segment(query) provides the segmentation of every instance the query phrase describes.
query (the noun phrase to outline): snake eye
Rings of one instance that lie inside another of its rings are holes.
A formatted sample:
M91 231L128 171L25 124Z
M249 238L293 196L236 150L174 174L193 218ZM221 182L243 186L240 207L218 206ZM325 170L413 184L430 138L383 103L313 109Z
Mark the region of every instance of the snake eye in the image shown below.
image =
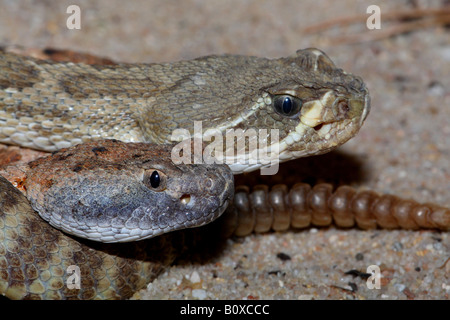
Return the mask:
M155 171L151 174L150 179L150 183L153 188L158 188L160 184L161 180L158 172L156 171Z
M162 191L166 189L166 182L167 178L165 174L162 172L158 170L152 169L145 171L143 179L143 183L155 191Z
M300 110L302 105L302 101L298 98L288 95L278 95L280 96L275 96L273 100L274 106L274 108L276 112L283 116L290 117L297 115Z

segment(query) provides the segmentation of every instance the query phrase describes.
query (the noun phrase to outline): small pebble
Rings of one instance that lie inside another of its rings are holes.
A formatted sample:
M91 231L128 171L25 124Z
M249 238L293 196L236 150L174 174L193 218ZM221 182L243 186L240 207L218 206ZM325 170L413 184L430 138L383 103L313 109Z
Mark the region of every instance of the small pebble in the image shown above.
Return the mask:
M364 255L362 253L358 253L355 255L355 259L358 261L360 261L364 260Z
M403 290L407 287L403 284L394 284L394 286L398 292L403 292Z
M277 254L277 258L278 258L283 261L291 260L291 257L289 255L282 252L281 252Z
M401 242L395 242L392 247L394 251L401 251L403 248L403 246Z
M206 296L206 291L202 289L196 289L192 290L192 297L197 299L202 300L206 299L207 295Z
M191 275L189 280L190 280L191 283L199 283L201 280L199 275L197 271L194 271Z

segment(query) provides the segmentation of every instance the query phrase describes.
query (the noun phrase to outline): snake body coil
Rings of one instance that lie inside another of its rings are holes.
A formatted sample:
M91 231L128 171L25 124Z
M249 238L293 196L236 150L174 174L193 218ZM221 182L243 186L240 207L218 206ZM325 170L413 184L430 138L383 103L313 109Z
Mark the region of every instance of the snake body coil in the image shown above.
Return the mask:
M346 228L357 226L362 229L374 229L378 227L388 229L439 229L445 231L450 231L450 209L431 204L421 204L411 200L407 200L391 195L380 195L372 191L357 191L353 188L348 186L341 186L334 190L331 184L318 184L313 187L305 183L297 183L289 189L286 185L275 185L271 189L266 185L256 185L250 193L248 186L237 186L231 211L228 218L229 231L238 236L244 236L253 232L282 231L291 228L305 228L310 226L325 227L333 224L339 227Z

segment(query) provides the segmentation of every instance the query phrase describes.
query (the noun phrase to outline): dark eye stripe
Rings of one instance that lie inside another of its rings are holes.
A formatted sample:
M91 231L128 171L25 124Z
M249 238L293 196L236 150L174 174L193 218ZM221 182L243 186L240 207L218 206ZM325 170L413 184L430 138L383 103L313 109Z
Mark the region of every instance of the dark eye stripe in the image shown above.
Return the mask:
M153 172L150 177L150 183L153 188L158 188L160 184L161 181L159 173L157 171L153 171Z

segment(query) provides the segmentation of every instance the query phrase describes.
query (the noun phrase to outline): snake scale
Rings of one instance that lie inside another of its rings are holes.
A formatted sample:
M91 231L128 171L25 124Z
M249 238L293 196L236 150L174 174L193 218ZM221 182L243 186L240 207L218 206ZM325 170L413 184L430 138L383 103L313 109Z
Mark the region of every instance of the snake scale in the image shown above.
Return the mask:
M338 69L324 53L316 49L306 49L286 58L274 59L229 55L204 57L188 61L160 64L127 64L93 65L45 61L8 53L0 53L0 142L53 152L50 156L29 163L2 168L0 180L0 292L12 299L110 299L127 298L150 281L179 255L202 240L259 232L335 224L341 227L359 226L364 229L379 227L412 229L425 228L448 230L450 226L448 209L366 191L359 192L344 186L334 190L327 184L319 184L312 188L306 184L258 186L251 190L245 186L234 187L232 175L257 169L262 165L234 160L221 165L174 164L170 157L174 142L170 137L174 129L185 129L194 134L193 121L203 121L203 130L213 129L224 135L231 129L279 129L279 142L268 135L263 137L272 147L276 144L281 161L328 152L357 134L370 109L370 101L367 89L361 79ZM70 289L66 282L68 266L79 266L80 288ZM70 236L52 227L36 214L35 210L54 226L95 241ZM204 228L186 229L216 220ZM123 243L100 243L128 241L146 238L152 239Z

